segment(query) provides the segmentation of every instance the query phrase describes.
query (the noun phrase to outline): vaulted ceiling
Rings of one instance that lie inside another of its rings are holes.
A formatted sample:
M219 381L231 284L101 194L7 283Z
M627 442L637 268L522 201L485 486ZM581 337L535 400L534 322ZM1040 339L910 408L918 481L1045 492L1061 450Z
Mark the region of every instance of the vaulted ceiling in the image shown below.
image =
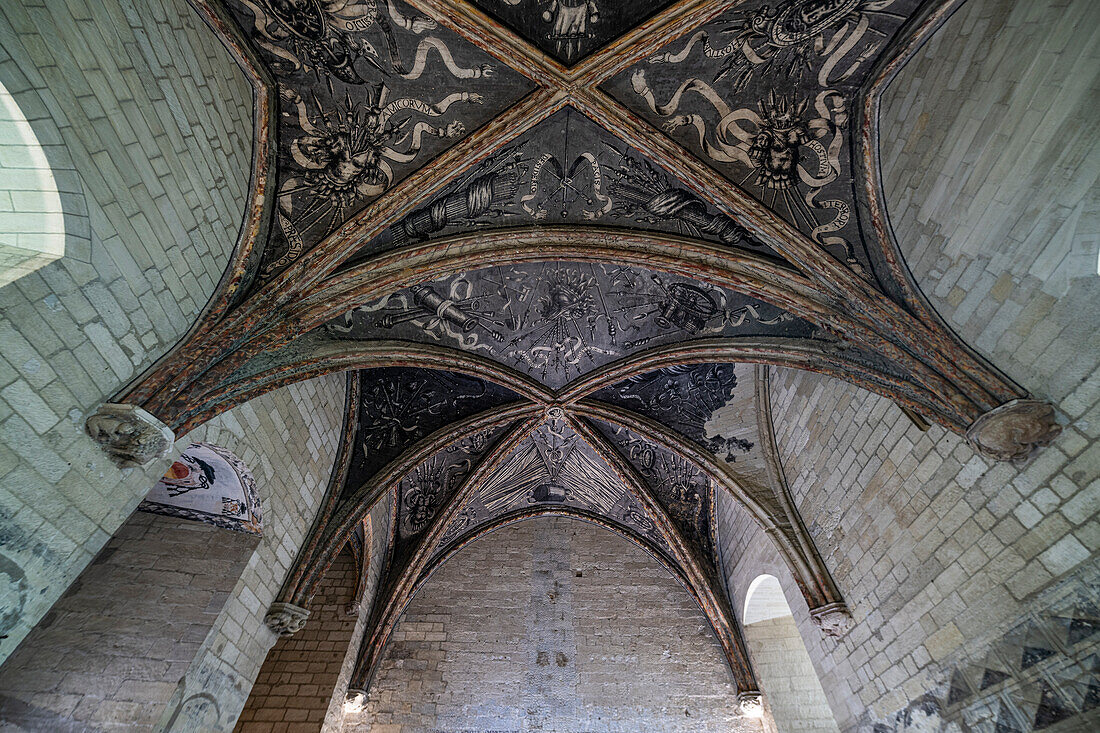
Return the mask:
M958 3L935 0L631 0L228 0L203 6L209 22L238 52L257 89L257 148L252 211L222 292L186 345L132 390L130 397L181 430L276 386L324 373L351 370L347 430L332 493L283 600L305 605L314 580L377 501L393 501L396 513L389 564L358 677L363 682L411 592L449 552L504 521L540 513L572 513L626 534L662 559L688 586L715 626L743 691L755 689L722 585L714 512L716 492L729 491L770 531L804 588L811 610L842 602L792 506L772 434L765 364L807 369L846 379L894 400L914 417L963 433L980 415L1026 393L985 364L944 328L913 285L892 239L877 183L876 97L898 67Z

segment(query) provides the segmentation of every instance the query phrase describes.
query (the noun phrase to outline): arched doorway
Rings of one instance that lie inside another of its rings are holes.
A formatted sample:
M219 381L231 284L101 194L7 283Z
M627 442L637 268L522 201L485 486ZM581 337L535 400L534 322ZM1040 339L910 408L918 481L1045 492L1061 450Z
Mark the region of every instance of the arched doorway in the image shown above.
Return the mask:
M769 705L778 733L812 731L838 733L839 729L778 580L772 575L763 574L753 580L747 592L743 617L745 638L765 699Z

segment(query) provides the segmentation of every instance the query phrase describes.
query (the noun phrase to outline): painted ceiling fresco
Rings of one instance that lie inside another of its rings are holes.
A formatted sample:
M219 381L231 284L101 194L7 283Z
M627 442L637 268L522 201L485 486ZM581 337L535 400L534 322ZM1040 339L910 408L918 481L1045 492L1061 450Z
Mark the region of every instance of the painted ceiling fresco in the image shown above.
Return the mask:
M547 421L526 440L482 483L445 530L434 554L439 554L454 542L503 517L519 514L536 508L571 509L599 518L647 540L670 556L667 546L649 515L619 476L584 439L562 422Z
M706 447L730 463L752 451L755 443L740 437L721 435L707 428L712 415L730 401L739 382L735 364L704 364L671 367L631 377L624 381L597 391L592 397L633 410L664 424Z
M662 9L672 4L670 0L532 0L474 0L474 4L509 27L542 51L566 65L572 65L599 49Z
M402 479L397 488L397 506L395 562L404 562L419 538L446 504L450 501L482 457L496 442L508 426L478 431L454 441L419 465Z
M921 0L753 0L735 6L698 30L615 77L606 87L610 94L680 143L857 271L868 272L869 265L858 227L851 157L851 105L875 58Z
M533 128L437 196L429 205L419 208L365 246L358 257L465 231L538 224L600 226L673 233L779 258L731 218L718 212L676 181L669 174L578 111L567 107Z
M230 7L279 83L279 102L277 210L260 275L270 277L290 264L370 201L515 102L533 87L531 83L481 50L397 0L371 1L339 0L227 0Z
M719 586L715 511L718 490L739 495L799 565L791 565L814 608L840 599L784 497L767 404L767 371L733 359L814 369L877 387L901 402L941 407L918 377L943 365L921 362L895 311L880 305L886 261L864 244L853 165L856 106L872 70L922 0L751 0L723 3L622 0L416 0L416 9L400 0L224 0L243 35L276 81L274 210L257 280L245 298L269 299L290 315L271 328L239 315L249 355L226 363L217 391L336 369L361 368L341 510L350 513L364 486L396 506L388 566L373 620L385 627L389 592L405 592L444 555L504 520L552 511L577 513L631 535L680 568L700 599ZM561 257L538 251L539 235L551 233ZM745 281L769 303L726 286ZM323 241L325 256L299 260ZM456 425L479 414L476 430ZM396 189L415 172L415 186Z
M327 327L331 335L352 339L400 339L445 345L488 356L556 388L592 369L644 348L696 338L726 336L810 336L810 325L756 299L685 278L621 265L555 262L484 269L409 288L355 308Z
M596 425L604 435L631 464L689 543L693 545L699 558L715 558L714 519L715 506L714 498L717 488L714 483L697 465L665 448L623 427L598 421Z
M507 389L475 377L425 369L389 368L363 371L356 440L347 485L351 489L356 488L419 440L446 426L492 407L515 401L519 398Z

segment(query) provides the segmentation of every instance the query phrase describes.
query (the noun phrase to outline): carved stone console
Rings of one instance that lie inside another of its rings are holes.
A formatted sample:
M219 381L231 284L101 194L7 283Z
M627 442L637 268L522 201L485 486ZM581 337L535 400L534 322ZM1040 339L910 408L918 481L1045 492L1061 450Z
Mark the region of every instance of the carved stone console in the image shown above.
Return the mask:
M273 633L280 637L290 636L299 631L303 628L310 614L309 610L289 603L275 602L271 606L264 619L265 623Z
M825 635L837 638L844 636L850 629L853 623L852 616L844 603L838 602L819 607L810 610L811 619L822 631Z
M349 688L346 693L344 707L345 713L349 712L353 713L362 711L365 706L367 698L366 691L361 689Z
M738 712L745 717L756 718L764 717L764 710L762 694L758 691L746 691L738 694Z
M85 422L85 431L108 455L115 464L122 468L142 467L157 459L167 456L175 441L175 435L171 429L147 411L134 405L115 403L104 403Z
M1061 426L1057 424L1053 406L1049 402L1027 399L1017 399L1006 403L984 414L974 421L967 430L966 437L974 448L982 454L992 459L1019 462L1026 460L1037 448L1049 445L1061 432Z

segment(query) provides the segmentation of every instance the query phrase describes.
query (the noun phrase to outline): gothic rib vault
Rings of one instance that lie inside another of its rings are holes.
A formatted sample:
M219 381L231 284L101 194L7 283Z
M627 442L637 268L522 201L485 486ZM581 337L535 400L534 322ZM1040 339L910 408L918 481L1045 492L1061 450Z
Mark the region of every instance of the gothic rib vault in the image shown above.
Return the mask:
M349 372L344 436L325 503L269 618L272 629L291 634L304 618L314 586L378 500L393 502L396 511L387 564L351 687L365 691L388 636L414 590L456 548L508 521L541 514L577 515L621 533L656 555L689 589L715 630L743 696L758 690L717 564L715 501L720 490L732 494L773 537L823 631L844 633L844 602L793 507L775 446L767 388L769 364L821 372L889 397L912 416L966 435L984 454L1003 460L1024 458L1057 435L1053 412L972 352L945 327L915 288L892 237L879 189L876 134L878 95L902 63L957 8L959 0L791 0L778 4L693 0L640 3L641 23L588 2L548 16L518 10L527 0L419 0L348 5L330 0L196 2L208 23L236 52L254 87L256 129L250 214L219 290L192 331L172 352L114 399L140 409L179 434L248 399L285 384L334 371Z

